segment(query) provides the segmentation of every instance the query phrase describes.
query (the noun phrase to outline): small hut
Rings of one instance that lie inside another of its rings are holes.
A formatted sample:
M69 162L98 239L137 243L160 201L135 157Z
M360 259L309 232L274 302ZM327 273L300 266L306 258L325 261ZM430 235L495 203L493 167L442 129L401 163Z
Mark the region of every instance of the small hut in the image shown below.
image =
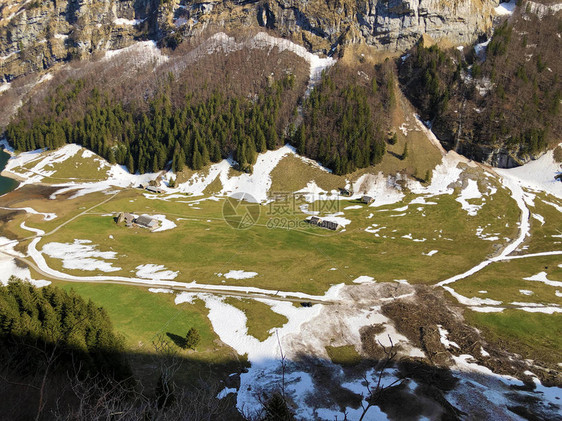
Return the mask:
M140 217L136 219L135 223L138 225L151 229L156 227L158 224L158 220L157 220L146 215L141 215Z
M124 213L123 216L123 221L124 221L126 226L132 226L133 223L135 218L134 217L132 214L128 213Z
M146 187L146 190L152 193L156 193L159 194L164 192L165 191L161 188L156 186L150 186L150 185Z
M367 195L363 195L361 198L361 202L365 204L371 204L374 200L375 199L371 196Z
M329 229L334 231L339 230L340 226L337 222L323 220L315 216L312 216L308 221L311 225L315 225L322 228Z

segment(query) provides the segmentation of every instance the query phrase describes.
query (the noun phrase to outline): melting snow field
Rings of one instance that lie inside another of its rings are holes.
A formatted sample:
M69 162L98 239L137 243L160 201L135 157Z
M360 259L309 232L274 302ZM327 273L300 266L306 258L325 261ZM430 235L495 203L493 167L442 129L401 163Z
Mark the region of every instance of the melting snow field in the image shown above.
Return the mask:
M537 274L530 277L524 278L524 280L531 281L541 282L547 285L558 287L562 287L562 282L549 280L547 277L547 273L545 272L541 272Z
M461 191L460 195L456 199L461 205L463 210L467 211L468 215L473 216L477 215L479 209L481 209L482 205L471 204L467 201L470 199L481 199L482 195L479 190L477 181L472 179L467 179L467 186L463 189Z
M113 272L121 270L121 267L114 267L112 263L99 259L104 259L113 260L117 259L117 252L103 252L96 250L97 245L92 245L90 240L82 240L76 239L73 244L53 242L45 244L41 252L52 258L61 259L64 268L69 269L75 269L89 271L93 271L98 270L104 272Z
M173 222L167 219L165 215L161 215L160 214L156 215L151 215L152 218L158 220L160 223L159 227L151 231L154 232L159 232L169 230L175 228L177 225Z
M11 276L14 276L32 284L37 287L47 286L52 282L43 280L36 280L31 277L31 274L28 268L23 268L17 265L15 259L10 256L0 252L0 284L5 285L6 286ZM0 237L0 251L5 251L18 256L22 257L24 256L13 249L17 244L17 242L11 241L4 237Z
M148 264L136 266L136 276L147 279L158 280L167 280L176 279L178 272L176 271L166 270L166 267L162 265Z
M254 277L258 275L258 273L256 272L247 272L243 270L231 270L223 275L223 274L218 272L217 276L222 277L224 276L225 278L230 279L235 279L239 280L244 279L249 279Z

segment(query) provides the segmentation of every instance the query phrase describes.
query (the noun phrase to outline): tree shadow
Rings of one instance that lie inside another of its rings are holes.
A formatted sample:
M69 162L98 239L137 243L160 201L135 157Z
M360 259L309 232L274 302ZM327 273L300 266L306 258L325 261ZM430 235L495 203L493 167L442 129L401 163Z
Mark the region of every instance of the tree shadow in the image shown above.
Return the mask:
M181 348L185 348L186 344L186 338L175 334L170 332L166 332L166 334L174 343L176 345Z
M402 155L389 150L387 150L387 154L388 153L396 158L400 160L402 160Z

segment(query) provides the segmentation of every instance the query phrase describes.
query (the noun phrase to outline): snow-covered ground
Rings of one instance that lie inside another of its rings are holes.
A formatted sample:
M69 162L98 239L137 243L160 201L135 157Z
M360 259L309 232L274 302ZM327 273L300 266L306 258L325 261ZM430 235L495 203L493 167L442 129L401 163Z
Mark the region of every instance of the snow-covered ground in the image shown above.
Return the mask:
M459 195L455 200L461 203L462 209L466 211L471 216L475 216L481 208L483 204L471 204L467 201L470 199L481 199L482 195L479 190L477 181L472 179L467 179L467 186L463 189L461 191Z
M161 64L168 61L168 57L162 53L160 49L157 46L156 42L152 41L138 41L131 45L131 46L116 50L109 50L105 52L104 60L111 60L120 55L126 55L130 54L134 57L134 61L130 63L140 69L145 64L151 62L156 63L156 65Z
M134 26L139 24L143 22L143 20L141 19L132 19L118 18L114 20L113 23L117 25L123 25Z
M510 15L514 12L516 5L516 0L511 0L511 1L498 4L500 5L494 9L495 13L500 16Z
M509 169L496 169L497 173L503 176L514 180L521 186L529 188L533 190L541 191L545 191L557 197L562 199L562 182L555 179L555 176L562 173L562 164L555 162L552 149L536 160L531 161L522 166ZM558 146L562 147L562 143Z
M42 248L42 253L54 259L61 259L63 268L76 270L92 271L113 272L121 270L121 268L113 266L113 264L104 260L117 260L117 253L110 251L104 252L96 250L96 246L91 244L91 240L83 240L77 239L72 243L64 243L52 242L45 244Z
M159 227L153 230L153 232L159 232L169 230L175 228L177 225L173 222L166 218L166 216L161 214L157 214L155 215L151 215L150 217L159 221L160 223Z
M17 265L15 259L9 255L2 253L2 251L8 252L12 255L23 257L24 255L14 250L17 243L4 237L0 237L0 285L6 285L12 276L16 277L32 284L37 287L45 286L50 284L50 281L40 280L33 279L28 268L22 268L21 266Z
M224 274L220 273L217 273L217 276L222 277L224 277L228 279L237 279L235 280L248 279L253 278L259 274L256 272L247 271L241 270L230 270L230 271Z
M113 280L150 285L153 293L173 293L173 288L188 289L176 296L175 303L190 303L201 298L209 311L209 318L220 339L241 354L247 354L251 365L249 372L241 375L241 386L237 393L238 408L253 411L261 406L257 394L262 390L270 390L280 382L280 345L290 361L302 352L328 359L325 348L328 338L335 338L332 346L353 345L360 351L360 327L382 324L385 330L375 337L387 345L387 333L399 344L407 355L424 357L424 353L410 344L379 311L382 299L352 294L353 288L373 288L378 286L373 277L365 275L356 278L350 286L334 285L323 295L312 295L299 292L274 291L252 287L175 282L178 272L157 264L145 264L137 266L132 277L107 275L91 276L70 275L48 267L43 254L62 260L63 268L112 272L121 270L105 260L116 260L118 253L98 251L95 245L80 239L68 244L52 242L44 244L41 251L36 248L42 237L36 237L29 246L28 254L42 271L52 276L75 281L94 281ZM434 171L430 185L426 186L414 181L376 174L366 174L349 184L357 198L364 194L375 196L370 208L402 202L407 194L414 194L414 198L389 210L395 216L436 203L428 200L432 197L458 194L456 199L469 215L477 213L480 206L467 202L474 199L483 200L496 192L495 187L481 192L477 181L462 174L465 167L474 168L474 164L453 152L448 152ZM497 170L504 188L509 190L520 211L519 234L497 256L484 260L469 270L438 283L461 303L479 312L501 312L507 306L530 312L554 313L562 311L560 306L517 301L507 303L489 298L463 296L454 290L454 282L472 275L493 262L525 257L511 254L523 244L529 234L531 213L529 207L534 195L523 189L545 190L561 198L562 190L551 180L560 168L553 160L551 152L537 160L517 169ZM232 162L226 160L212 166L204 173L195 174L189 181L172 189L160 184L168 194L158 195L163 200L184 197L184 192L200 196L209 184L218 179L222 185L221 195L249 192L259 203L270 201L271 173L284 157L295 152L293 148L287 146L260 155L252 173L229 177ZM330 305L316 304L310 307L297 307L291 303L261 299L274 312L284 315L289 320L285 325L271 331L269 338L261 342L248 334L246 315L211 292L219 290L237 293L252 293L334 303ZM334 414L342 414L333 408L313 408L307 398L316 388L311 375L295 364L287 374L287 391L299 406L298 416L308 420L321 413L333 419ZM100 182L86 183L65 183L64 188L52 197L65 191L76 190L75 196L95 191L106 191L118 187L134 186L156 178L157 174L131 175L122 167L108 165L108 179ZM39 152L20 154L9 162L33 163L34 172L29 174L29 182L35 182L37 177L48 175L46 164L71 159L81 150L75 144L40 157ZM29 272L17 267L12 257L0 253L0 281L5 283L7 274L14 274L30 280ZM314 195L314 199L341 197L320 189L312 180L300 193ZM471 373L484 372L470 361L470 356L462 355L454 360L460 371ZM255 278L258 273L237 269L216 276L238 280ZM548 278L545 271L524 279L562 288L562 283ZM459 346L449 340L447 331L439 326L441 342L449 349ZM322 218L336 221L344 225L352 222L341 212ZM176 224L163 215L155 215L161 223L161 230L174 228ZM485 227L474 233L487 240L499 240L494 233L484 235ZM373 224L365 230L377 236L385 227ZM399 237L415 241L428 241L410 233ZM350 389L359 389L363 384L359 380L346 383ZM22 223L21 227L42 236L43 232ZM396 280L396 288L411 288L406 281ZM561 250L534 254L540 256L562 254ZM382 418L384 414L375 408L369 416ZM432 256L439 252L428 246L424 255ZM13 241L5 250L15 254ZM343 209L352 211L364 206L354 205ZM458 394L452 393L452 397L463 407ZM55 214L42 214L45 219L54 218ZM404 296L413 293L408 289L403 292ZM520 290L523 295L530 296L527 290ZM38 212L24 208L29 214ZM356 413L348 407L348 414ZM234 392L226 389L225 394ZM397 299L393 296L384 299Z
M178 272L176 271L167 270L165 266L161 265L151 264L144 264L136 267L136 276L147 279L154 280L167 280L176 279Z

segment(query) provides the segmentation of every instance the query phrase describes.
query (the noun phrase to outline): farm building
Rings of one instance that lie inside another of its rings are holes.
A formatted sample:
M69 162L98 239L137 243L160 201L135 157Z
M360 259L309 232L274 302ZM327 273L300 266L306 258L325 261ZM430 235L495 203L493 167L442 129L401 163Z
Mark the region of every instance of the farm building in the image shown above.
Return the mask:
M159 187L155 186L148 186L147 185L146 190L152 193L157 193L159 194L164 192L164 190Z
M337 223L332 221L326 221L322 220L318 226L329 229L335 231L339 229L340 227L341 226Z
M363 195L361 199L361 202L365 204L371 204L374 200L375 199L371 196L367 195Z
M321 219L315 216L313 216L309 219L309 223L313 225L318 225L321 221Z
M123 219L126 225L126 226L130 226L133 224L134 220L135 219L133 215L129 213L124 213L123 215Z
M134 216L132 215L133 214L120 212L117 217L117 223L121 223L124 222L126 226L130 226L132 225L134 221Z
M334 231L338 230L341 226L337 223L332 221L326 221L319 218L315 216L312 216L308 221L311 225L315 225L319 227L329 229Z
M148 228L155 228L158 224L158 220L157 220L146 215L141 215L140 217L136 219L135 223L141 226Z

